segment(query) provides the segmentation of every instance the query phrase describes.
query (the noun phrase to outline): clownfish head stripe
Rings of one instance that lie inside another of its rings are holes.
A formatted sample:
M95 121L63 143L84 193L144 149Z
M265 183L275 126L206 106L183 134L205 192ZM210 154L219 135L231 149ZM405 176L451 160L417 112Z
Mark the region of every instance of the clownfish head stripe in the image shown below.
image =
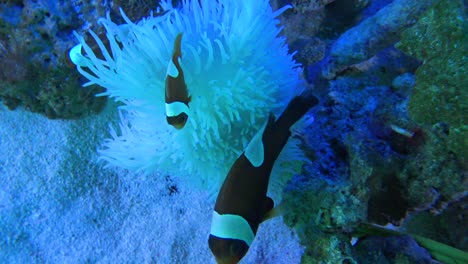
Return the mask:
M247 221L242 216L231 214L220 214L215 211L213 213L210 235L222 238L235 239L243 241L249 246L251 245L254 239L255 235L252 229Z

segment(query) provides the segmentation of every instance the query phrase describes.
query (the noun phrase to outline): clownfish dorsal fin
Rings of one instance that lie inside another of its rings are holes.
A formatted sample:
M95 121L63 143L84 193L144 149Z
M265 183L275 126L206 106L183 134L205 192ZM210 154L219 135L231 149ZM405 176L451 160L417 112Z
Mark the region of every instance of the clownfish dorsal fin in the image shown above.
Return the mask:
M274 115L270 113L269 117L265 123L261 128L254 136L246 147L244 155L250 162L254 167L259 167L263 164L264 160L264 155L263 136L264 132L267 127L270 128L273 124L275 120L275 119Z
M180 33L178 33L174 42L173 54L173 58L178 58L182 57L181 47L181 43L183 34L181 31Z
M266 211L261 222L263 222L279 216L283 215L285 210L285 206L284 203L281 203L275 207L273 207L273 202L270 197L266 197L266 198L271 200L271 205L270 209Z
M182 55L181 51L181 47L182 33L179 33L176 37L175 41L174 42L173 53L171 58L169 61L168 67L166 72L166 76L169 76L173 78L178 78L179 76L180 63L180 59Z

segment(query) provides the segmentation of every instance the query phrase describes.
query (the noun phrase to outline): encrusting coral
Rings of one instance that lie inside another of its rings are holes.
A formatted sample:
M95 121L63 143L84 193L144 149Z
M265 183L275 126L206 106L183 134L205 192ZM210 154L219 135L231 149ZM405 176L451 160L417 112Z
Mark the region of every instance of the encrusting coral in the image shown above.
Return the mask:
M102 110L106 103L106 97L96 98L94 95L103 89L96 86L84 90L80 86L80 75L66 66L62 55L71 42L72 30L78 30L82 24L69 1L40 1L10 1L0 4L0 61L0 103L5 104L11 111L21 105L26 110L43 114L49 118L76 119Z
M440 0L421 1L413 0L396 0L386 6L380 10L374 15L364 20L357 26L350 29L345 32L331 45L329 53L323 60L309 67L308 72L308 80L315 81L313 80L323 78L330 80L334 78L350 66L364 61L375 55L380 51L396 42L404 29L414 24L419 16L433 4Z
M468 51L467 38L466 5L462 0L450 1L442 0L422 16L418 23L404 32L401 40L397 47L423 61L423 65L416 71L416 83L408 103L408 111L412 119L419 123L429 126L433 126L442 123L448 124L447 139L448 150L454 152L461 164L465 164L468 159L468 154L466 150L468 146L468 126L466 120L468 93L466 88L468 84L467 69L467 59L466 55Z
M100 51L95 53L81 36L77 35L83 48L83 53L78 71L91 81L87 84L97 84L107 89L102 95L107 95L124 104L120 107L121 121L119 131L111 129L111 138L105 141L100 157L111 164L145 172L157 171L182 176L191 175L192 179L197 178L208 187L217 186L231 164L265 122L269 112L279 114L290 99L301 90L302 82L298 64L293 60L283 37L279 37L280 30L276 17L289 7L273 11L268 1L201 0L197 1L184 1L180 7L175 9L169 1L160 2L162 16L151 16L136 23L131 22L122 11L126 24L118 25L112 22L109 16L99 20L106 29L110 49L105 48L101 39L91 32L97 42L101 44ZM175 36L183 32L181 65L189 92L192 97L188 122L182 130L176 130L165 121L164 86L167 66L172 54ZM286 159L293 162L306 160L298 147L298 138L292 138L276 163L280 168Z

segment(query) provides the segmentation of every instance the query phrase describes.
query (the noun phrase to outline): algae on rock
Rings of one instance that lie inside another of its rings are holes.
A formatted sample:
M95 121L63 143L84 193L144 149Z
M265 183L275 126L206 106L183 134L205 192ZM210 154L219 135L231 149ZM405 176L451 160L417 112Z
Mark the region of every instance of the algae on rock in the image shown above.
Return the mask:
M397 47L425 62L416 70L416 83L413 89L408 105L408 110L411 118L420 123L431 126L437 123L443 122L449 124L448 143L449 150L455 153L460 161L466 161L468 157L466 150L468 146L468 126L465 119L468 108L468 77L466 73L468 69L468 29L466 21L466 11L462 0L443 0L426 12L412 28L405 31Z

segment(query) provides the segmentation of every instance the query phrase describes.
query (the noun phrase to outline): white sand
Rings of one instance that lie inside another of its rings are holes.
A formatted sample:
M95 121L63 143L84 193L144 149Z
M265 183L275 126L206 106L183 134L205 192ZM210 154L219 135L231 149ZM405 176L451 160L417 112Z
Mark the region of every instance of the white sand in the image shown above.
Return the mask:
M143 176L116 168L103 169L104 164L96 162L99 143L107 136L109 120L117 120L113 105L108 107L104 113L75 121L49 120L40 115L20 110L10 111L0 104L0 263L81 263L85 262L118 263L214 263L207 241L214 203L203 190L195 190L181 182L156 174ZM261 225L257 237L243 263L300 264L302 250L296 235L278 218ZM169 195L169 186L176 184L179 192Z

